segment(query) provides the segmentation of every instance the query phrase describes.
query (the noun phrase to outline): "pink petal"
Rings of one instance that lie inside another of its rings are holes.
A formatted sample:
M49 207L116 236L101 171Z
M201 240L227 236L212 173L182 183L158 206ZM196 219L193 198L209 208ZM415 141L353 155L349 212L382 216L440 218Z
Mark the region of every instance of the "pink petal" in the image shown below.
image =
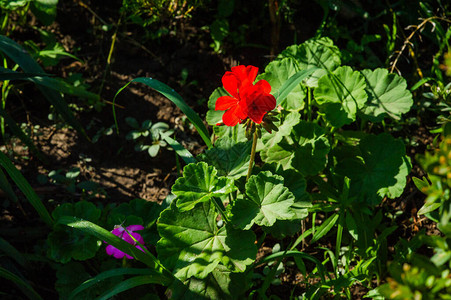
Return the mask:
M131 232L130 231L132 232L135 231L144 230L144 226L140 225L131 225L126 228L127 230L127 231Z

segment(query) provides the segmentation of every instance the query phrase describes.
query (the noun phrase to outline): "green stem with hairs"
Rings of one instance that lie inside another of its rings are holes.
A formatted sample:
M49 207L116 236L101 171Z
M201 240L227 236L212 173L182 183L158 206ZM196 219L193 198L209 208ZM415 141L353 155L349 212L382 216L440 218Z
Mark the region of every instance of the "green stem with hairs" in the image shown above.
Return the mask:
M255 157L257 142L258 136L257 129L255 129L253 136L253 142L252 146L250 159L248 171L246 179L246 183L247 182L252 172L253 165Z

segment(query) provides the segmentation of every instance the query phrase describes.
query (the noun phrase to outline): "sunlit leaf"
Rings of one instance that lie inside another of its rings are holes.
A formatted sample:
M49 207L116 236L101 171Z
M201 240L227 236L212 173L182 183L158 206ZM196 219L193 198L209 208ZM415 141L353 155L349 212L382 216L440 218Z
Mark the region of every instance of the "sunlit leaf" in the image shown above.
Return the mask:
M346 124L349 124L356 120L356 112L363 107L367 100L368 96L365 90L366 86L364 77L358 72L353 70L347 66L337 68L332 74L328 74L319 79L318 83L319 85L314 91L314 96L321 112L325 113L325 118L335 127L340 127Z
M267 65L265 69L265 73L261 74L257 79L264 79L268 81L272 88L271 92L274 96L278 96L280 92L279 90L283 85L289 78L297 73L300 69L293 60L294 59L286 58L285 59L272 61ZM294 87L288 95L284 98L279 100L278 103L284 108L288 110L294 110L296 111L302 109L304 106L304 99L306 94L303 87L299 84L295 87Z
M373 122L380 122L387 116L397 120L401 119L401 115L409 111L413 103L412 95L407 88L406 80L402 77L394 73L389 74L388 70L379 68L375 70L370 70L366 69L361 72L365 78L367 85L366 90L369 96L367 102L361 111L362 118L366 119Z
M250 284L250 271L249 274L243 273L235 273L231 272L221 265L218 265L205 279L199 279L192 277L186 281L184 285L180 284L180 282L176 282L168 288L171 290L171 299L177 300L178 299L192 300L203 299L228 299L232 300L237 298L241 299L241 297L248 288Z
M157 251L162 262L167 268L172 269L177 278L184 280L193 276L200 278L205 278L220 264L226 266L228 270L236 272L243 272L247 265L251 264L255 258L256 253L255 236L253 232L239 230L227 225L220 228L217 227L217 214L213 205L209 202L200 203L192 210L182 212L172 203L171 208L162 212L158 224L158 228L161 238L157 245Z
M190 164L184 167L183 177L178 178L172 187L172 191L177 197L177 207L181 210L191 210L197 203L209 201L213 197L219 197L231 193L235 188L232 178L221 177L217 177L217 170L212 166L210 166L204 162L202 162L195 164Z
M294 196L283 184L283 177L275 175L268 171L264 171L250 177L246 184L246 198L237 198L233 204L232 211L233 216L231 220L241 228L248 229L255 223L262 226L272 226L278 220L289 220L295 218L295 214L291 207L294 202Z
M295 60L301 70L307 70L310 68L315 67L319 68L306 81L306 85L310 87L318 87L318 79L324 75L335 70L341 63L340 52L331 39L326 37L316 39L311 39L303 43L304 44L289 46L279 54L278 59L282 58L289 57Z
M303 175L313 175L317 174L322 170L323 170L327 162L327 155L330 149L329 141L325 136L325 131L318 124L302 121L292 129L295 137L294 150L294 155L290 164Z
M203 159L218 170L219 175L230 178L237 179L246 175L249 163L252 142L250 141L236 143L228 137L224 137L217 140L214 147L208 150L202 155Z

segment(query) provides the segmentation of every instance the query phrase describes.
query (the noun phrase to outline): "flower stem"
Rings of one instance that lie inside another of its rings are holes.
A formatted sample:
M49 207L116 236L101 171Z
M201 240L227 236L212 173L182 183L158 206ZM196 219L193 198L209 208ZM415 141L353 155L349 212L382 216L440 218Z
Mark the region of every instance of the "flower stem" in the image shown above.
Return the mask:
M251 174L253 165L254 162L256 149L258 136L257 129L254 131L253 138L253 142L251 152L250 160L249 164L248 173L246 178L246 182L247 182Z

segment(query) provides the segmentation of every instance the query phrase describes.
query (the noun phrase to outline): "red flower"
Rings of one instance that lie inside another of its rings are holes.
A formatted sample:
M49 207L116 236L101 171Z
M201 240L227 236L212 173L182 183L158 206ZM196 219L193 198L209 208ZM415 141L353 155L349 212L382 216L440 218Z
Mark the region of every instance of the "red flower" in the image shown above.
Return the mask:
M243 121L248 117L257 124L260 124L266 112L273 110L276 105L276 100L270 93L271 87L266 80L260 80L255 85L253 84L258 72L258 68L251 66L241 66L233 67L231 71L227 71L222 78L223 85L226 90L232 96L223 96L218 98L215 106L215 110L225 110L223 117L223 123L228 126L234 126Z

